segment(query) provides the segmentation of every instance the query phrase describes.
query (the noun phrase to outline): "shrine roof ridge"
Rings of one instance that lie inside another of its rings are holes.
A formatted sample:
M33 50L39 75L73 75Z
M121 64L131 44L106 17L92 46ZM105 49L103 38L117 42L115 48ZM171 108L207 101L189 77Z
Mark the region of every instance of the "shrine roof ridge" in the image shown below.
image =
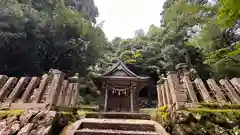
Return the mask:
M141 77L139 76L133 77L119 76L100 76L99 78L113 79L120 79L133 80L147 80L150 78L148 77Z
M102 76L111 76L111 74L118 70L122 70L128 75L130 76L128 77L132 77L146 79L150 77L143 77L139 76L134 73L120 60L121 61L119 61L113 66L104 73L103 72ZM126 76L125 78L127 78Z

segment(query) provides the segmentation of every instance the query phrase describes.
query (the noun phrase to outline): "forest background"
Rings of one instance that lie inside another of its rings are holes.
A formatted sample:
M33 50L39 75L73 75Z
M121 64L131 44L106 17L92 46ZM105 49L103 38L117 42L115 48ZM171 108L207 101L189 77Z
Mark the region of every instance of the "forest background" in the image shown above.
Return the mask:
M79 73L88 90L94 87L90 81L90 76L97 73L101 73L118 60L122 60L132 70L138 75L149 76L156 82L161 74L165 74L168 70L175 70L175 66L180 63L187 62L190 68L196 69L201 77L205 79L212 77L216 79L238 77L240 76L240 45L237 41L240 39L239 26L236 22L240 17L240 1L236 0L166 0L162 9L161 15L160 26L150 25L149 30L145 32L141 29L135 31L135 36L124 40L120 37L115 37L112 41L108 41L101 27L101 24L97 24L96 19L100 13L93 0L80 0L82 1L69 0L0 0L0 74L4 74L10 76L39 76L47 72L52 68L58 69L64 72L69 76Z

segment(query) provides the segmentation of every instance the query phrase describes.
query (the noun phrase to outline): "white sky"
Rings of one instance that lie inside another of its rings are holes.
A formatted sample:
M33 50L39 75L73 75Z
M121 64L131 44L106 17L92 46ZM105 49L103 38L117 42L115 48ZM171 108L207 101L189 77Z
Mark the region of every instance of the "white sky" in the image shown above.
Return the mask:
M97 7L98 7L99 12L98 23L105 19L105 22L103 28L104 31L109 40L110 40L117 36L124 38L129 38L133 37L134 33L134 31L139 29L142 28L146 32L151 24L158 25L156 26L160 25L160 13L162 9L162 6L165 0L94 0Z

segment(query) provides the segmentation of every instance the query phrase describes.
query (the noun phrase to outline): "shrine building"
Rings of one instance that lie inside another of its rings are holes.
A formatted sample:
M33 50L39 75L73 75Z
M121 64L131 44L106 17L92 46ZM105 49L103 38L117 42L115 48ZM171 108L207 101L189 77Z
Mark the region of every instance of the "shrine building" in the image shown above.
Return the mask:
M95 84L100 91L100 95L99 108L101 111L108 112L139 112L139 101L138 96L140 91L147 85L149 81L149 77L142 77L137 75L128 69L126 65L121 61L115 64L115 65L100 76L94 78L93 80Z

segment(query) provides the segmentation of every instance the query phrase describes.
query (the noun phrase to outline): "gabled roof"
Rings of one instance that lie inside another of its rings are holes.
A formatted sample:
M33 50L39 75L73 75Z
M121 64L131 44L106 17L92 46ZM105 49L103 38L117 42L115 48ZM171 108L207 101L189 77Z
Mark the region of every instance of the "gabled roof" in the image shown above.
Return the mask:
M138 77L136 74L131 71L130 72L130 68L129 70L126 65L121 61L118 62L111 68L104 73L103 76L110 76L114 73L119 70L124 72L130 77Z
M127 82L133 80L139 82L139 87L137 88L141 89L146 85L149 79L149 77L141 77L137 75L128 69L126 65L121 61L119 61L113 66L109 69L103 74L100 76L94 77L92 78L94 83L98 88L99 89L101 89L102 80L106 80L121 81ZM118 72L122 72L125 74L118 74ZM117 75L115 74L116 72L117 74Z

